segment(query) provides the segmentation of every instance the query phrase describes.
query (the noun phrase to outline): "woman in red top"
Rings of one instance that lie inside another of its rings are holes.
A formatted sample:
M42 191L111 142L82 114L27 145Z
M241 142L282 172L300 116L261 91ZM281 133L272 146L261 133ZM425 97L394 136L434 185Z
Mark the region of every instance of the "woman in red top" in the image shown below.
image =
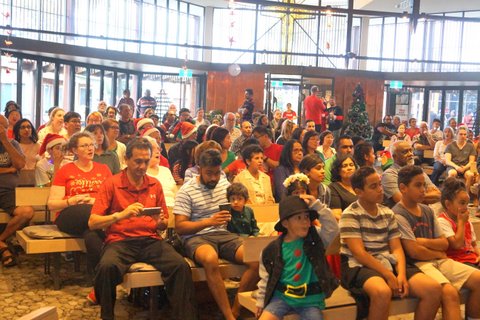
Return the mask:
M60 168L55 177L51 187L48 203L49 209L58 211L55 222L60 231L80 236L88 229L88 222L91 208L95 200L96 195L103 182L112 175L108 166L93 161L95 150L95 140L91 133L87 132L81 132L72 136L68 144L68 148L75 156L76 160Z

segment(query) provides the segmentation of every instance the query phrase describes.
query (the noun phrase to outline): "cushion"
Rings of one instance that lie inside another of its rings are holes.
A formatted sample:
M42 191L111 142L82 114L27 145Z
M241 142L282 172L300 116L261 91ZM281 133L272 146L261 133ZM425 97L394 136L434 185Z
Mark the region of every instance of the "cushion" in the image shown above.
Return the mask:
M145 263L141 262L137 262L137 263L132 264L129 269L128 272L138 272L155 271L159 271L152 266L152 265Z
M61 232L56 225L39 225L37 226L29 226L22 229L24 233L31 238L40 239L48 239L69 238L78 238L78 237L67 233Z

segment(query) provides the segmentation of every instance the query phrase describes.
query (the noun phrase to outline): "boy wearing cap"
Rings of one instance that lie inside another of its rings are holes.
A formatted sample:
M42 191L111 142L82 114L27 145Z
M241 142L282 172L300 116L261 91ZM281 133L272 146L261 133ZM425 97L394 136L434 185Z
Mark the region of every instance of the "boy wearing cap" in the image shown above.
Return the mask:
M64 137L54 133L49 133L45 138L40 148L39 153L43 158L36 163L35 174L35 181L37 186L50 186L56 173L64 164L70 162L64 158L64 147L68 141ZM46 156L46 152L48 152L48 157Z
M301 319L322 319L321 310L325 308L325 298L329 297L339 284L329 268L325 258L325 249L338 234L338 226L335 218L327 207L311 195L302 195L300 196L288 196L279 203L280 217L279 222L275 225L275 229L282 233L279 237L268 245L262 252L259 272L261 279L258 284L257 307L257 317L262 320L269 319L282 319L287 313L294 312L299 314ZM312 221L318 218L320 220L321 228L312 225Z
M414 265L407 264L400 240L400 234L394 214L391 209L380 204L383 200L383 192L380 177L372 167L361 167L351 176L351 184L359 199L343 211L339 224L340 231L342 263L341 267L342 285L354 295L357 301L357 308L360 318L366 317L368 312L368 319L388 319L390 303L393 296L402 298L411 295L419 299L415 313L415 319L434 319L440 304L441 294L441 286L424 274ZM369 307L364 303L365 293L368 297Z

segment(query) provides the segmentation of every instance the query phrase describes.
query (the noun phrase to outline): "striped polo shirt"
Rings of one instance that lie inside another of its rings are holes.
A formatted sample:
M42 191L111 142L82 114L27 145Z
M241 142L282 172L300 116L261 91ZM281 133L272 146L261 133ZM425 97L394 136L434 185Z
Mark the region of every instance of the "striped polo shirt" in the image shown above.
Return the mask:
M230 184L227 179L222 177L214 189L208 189L195 177L182 186L176 195L174 208L173 209L173 214L178 215L183 215L189 217L191 221L199 221L210 218L215 213L219 212L219 205L228 202L226 195L227 193L227 189ZM199 231L195 234L191 235L183 235L182 238L185 239L189 238L195 235L204 234L221 230L226 231L226 225L220 226L211 226Z
M387 259L392 265L396 263L396 259L390 252L389 240L396 238L400 238L400 234L393 211L387 207L382 205L377 205L378 211L376 216L370 215L360 204L356 201L343 211L339 222L341 243L341 248L340 253L347 256L351 268L358 266L362 266L355 258L345 242L345 238L358 238L362 239L366 251L376 258L381 261Z

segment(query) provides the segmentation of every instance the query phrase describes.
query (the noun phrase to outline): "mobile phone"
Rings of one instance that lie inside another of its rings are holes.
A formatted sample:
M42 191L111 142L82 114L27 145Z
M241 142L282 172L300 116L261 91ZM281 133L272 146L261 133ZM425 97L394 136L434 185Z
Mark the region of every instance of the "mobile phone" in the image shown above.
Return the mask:
M224 204L220 204L219 206L219 210L222 211L229 211L230 213L231 209L231 203L226 203Z
M160 214L162 208L160 207L151 207L147 208L144 208L141 214L142 215L150 216Z

